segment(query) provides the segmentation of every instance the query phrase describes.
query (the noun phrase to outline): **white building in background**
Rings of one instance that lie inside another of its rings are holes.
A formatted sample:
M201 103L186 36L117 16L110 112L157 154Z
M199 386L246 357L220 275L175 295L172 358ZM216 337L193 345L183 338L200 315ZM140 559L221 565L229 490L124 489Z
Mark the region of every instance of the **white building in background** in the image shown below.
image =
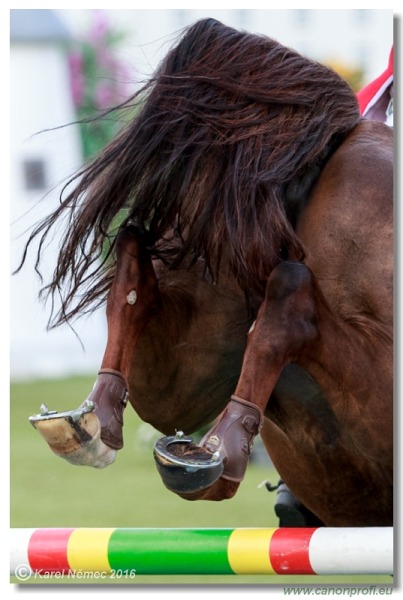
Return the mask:
M11 79L11 171L10 181L11 202L11 252L12 270L17 266L26 235L20 236L57 206L61 185L81 164L81 150L78 130L73 126L36 134L74 121L75 115L70 93L66 54L62 45L70 38L85 32L93 15L91 10L12 10L11 15L11 48L10 57ZM111 25L127 34L119 55L138 80L149 76L174 42L181 29L200 18L212 17L237 28L267 35L315 59L323 61L335 60L364 70L366 83L383 71L386 66L393 39L393 14L391 10L335 10L331 9L241 10L170 9L130 10L104 10ZM35 275L33 250L22 272L11 278L10 294L11 377L16 378L58 376L73 373L95 372L101 361L106 341L105 316L101 310L87 319L79 320L74 326L84 345L84 350L74 333L67 327L46 331L49 310L38 302L39 281ZM58 240L54 239L46 252L48 270L58 253Z
M67 60L63 46L70 33L55 13L45 10L11 11L10 29L11 39L10 57L11 79L10 101L11 109L10 187L11 243L11 270L15 269L19 262L23 245L27 238L26 231L57 206L60 192L60 184L80 166L82 160L78 129L74 126L42 133L37 133L74 121L75 116L70 93ZM26 264L19 274L10 278L10 365L12 378L49 377L74 373L91 372L99 367L106 341L104 314L98 313L88 320L77 323L76 330L84 345L85 351L74 333L67 326L47 332L46 328L49 316L49 306L45 307L37 301L40 283L34 271L35 251L33 247ZM45 271L53 268L58 249L58 240L54 239L47 249Z

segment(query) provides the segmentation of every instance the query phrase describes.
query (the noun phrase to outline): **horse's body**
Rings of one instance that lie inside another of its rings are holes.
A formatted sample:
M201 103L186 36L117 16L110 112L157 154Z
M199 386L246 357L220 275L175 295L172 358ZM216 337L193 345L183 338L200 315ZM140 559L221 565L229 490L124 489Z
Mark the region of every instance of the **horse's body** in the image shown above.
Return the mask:
M247 463L237 473L238 465L249 453L252 440L261 425L253 410L265 417L260 433L277 471L298 499L327 526L391 525L392 521L393 474L392 283L393 272L392 201L393 142L391 130L380 123L358 120L320 163L320 174L293 203L292 217L295 233L304 250L303 259L291 244L285 257L261 253L260 262L269 266L262 286L247 290L240 283L239 273L234 273L231 243L224 237L216 277L206 277L206 263L202 255L185 266L169 266L146 249L146 241L130 223L119 231L115 247L117 260L107 299L108 341L101 369L104 374L120 375L129 391L130 402L141 418L168 436L181 429L188 434L222 415L205 440L206 448L216 436L235 449L228 451L228 472L206 491L183 497L217 499L230 498L236 491ZM228 414L238 406L247 411L252 423L249 438L227 427ZM114 397L101 386L94 396L96 405L109 416L100 418L106 432L111 422L108 406L113 409ZM173 235L170 246L183 243L183 237ZM137 295L133 303L127 299L134 289ZM253 248L255 231L250 229L250 243Z

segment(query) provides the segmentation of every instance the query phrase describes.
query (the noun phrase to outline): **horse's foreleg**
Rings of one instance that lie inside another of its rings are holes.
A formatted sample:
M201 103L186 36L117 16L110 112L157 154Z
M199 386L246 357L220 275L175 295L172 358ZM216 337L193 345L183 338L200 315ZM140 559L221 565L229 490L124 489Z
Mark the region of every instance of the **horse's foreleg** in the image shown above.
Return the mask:
M233 396L217 425L208 432L200 444L211 452L220 452L224 457L224 471L219 480L208 489L200 493L185 497L193 499L202 499L219 500L233 496L244 476L253 444L253 440L263 423L263 413L281 372L285 365L296 360L307 346L317 339L318 333L316 325L317 312L312 283L312 275L308 268L299 263L283 262L274 269L267 282L265 298L260 307L255 321L249 333L240 376Z
M117 260L115 276L107 300L107 310L108 338L106 348L98 376L92 391L80 409L85 411L82 415L77 411L71 411L58 419L58 414L37 419L34 424L56 454L75 464L103 467L114 461L117 451L123 447L123 412L128 400L128 390L127 379L130 362L136 341L147 324L150 317L158 308L160 300L158 285L150 257L141 245L137 229L130 225L121 229L116 240L116 256Z
M310 270L303 264L294 262L282 262L274 269L267 283L265 298L259 309L257 318L249 333L241 374L235 391L235 395L255 404L264 412L270 396L285 365L298 359L304 350L318 338L317 317L317 305L314 293L313 276Z
M150 318L160 305L160 297L158 284L150 256L141 243L140 236L135 227L130 225L121 229L116 240L116 252L117 262L114 280L108 296L106 310L108 326L108 335L107 344L101 366L102 370L112 370L120 372L126 380L127 379L134 346ZM127 340L131 340L129 344L123 343Z
M128 400L128 377L130 364L135 344L160 302L158 284L150 256L141 244L138 231L134 226L128 225L119 231L116 241L116 256L117 260L115 276L108 296L106 309L108 332L107 344L98 377L93 390L88 399L95 405L95 410L101 425L101 440L109 447L117 450L123 448L123 412Z

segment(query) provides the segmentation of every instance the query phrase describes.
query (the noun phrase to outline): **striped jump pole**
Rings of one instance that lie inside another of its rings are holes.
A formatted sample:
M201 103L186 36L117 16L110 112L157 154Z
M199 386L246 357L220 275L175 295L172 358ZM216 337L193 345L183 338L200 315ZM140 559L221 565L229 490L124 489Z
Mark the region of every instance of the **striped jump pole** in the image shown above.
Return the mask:
M107 574L129 572L138 575L152 574L205 575L239 574L278 575L393 574L393 528L281 528L187 529L77 528L54 528L50 529L11 529L11 573L54 573L95 572Z

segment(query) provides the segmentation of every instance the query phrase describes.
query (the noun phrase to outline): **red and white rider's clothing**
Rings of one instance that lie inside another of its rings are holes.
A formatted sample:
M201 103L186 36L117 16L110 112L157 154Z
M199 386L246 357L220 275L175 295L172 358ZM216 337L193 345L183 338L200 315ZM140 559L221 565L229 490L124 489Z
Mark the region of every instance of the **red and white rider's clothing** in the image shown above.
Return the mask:
M394 60L394 51L392 46L389 57L389 61L387 69L378 77L358 92L357 97L359 103L361 114L366 118L383 122L390 126L393 126L393 76L394 70L393 66Z

